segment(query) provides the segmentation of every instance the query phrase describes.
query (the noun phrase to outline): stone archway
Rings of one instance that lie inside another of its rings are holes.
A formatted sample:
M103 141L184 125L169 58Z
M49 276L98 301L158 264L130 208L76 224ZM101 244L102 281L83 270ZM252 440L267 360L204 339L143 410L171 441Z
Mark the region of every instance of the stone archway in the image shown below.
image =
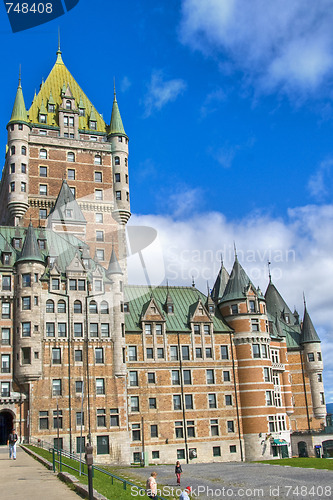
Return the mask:
M308 457L307 444L305 441L301 441L299 442L298 443L298 453L299 457Z
M8 437L13 428L13 415L11 411L7 410L2 410L0 413L0 445L4 445L7 444Z

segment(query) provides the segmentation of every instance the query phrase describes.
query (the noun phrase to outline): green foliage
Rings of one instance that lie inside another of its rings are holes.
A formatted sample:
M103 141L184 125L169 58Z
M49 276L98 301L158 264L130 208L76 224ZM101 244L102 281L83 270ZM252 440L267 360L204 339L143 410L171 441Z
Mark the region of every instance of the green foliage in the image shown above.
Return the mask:
M256 463L261 463L277 465L286 466L306 468L325 469L329 470L333 470L333 460L322 458L314 458L308 457L306 458L290 458L273 460L261 461Z

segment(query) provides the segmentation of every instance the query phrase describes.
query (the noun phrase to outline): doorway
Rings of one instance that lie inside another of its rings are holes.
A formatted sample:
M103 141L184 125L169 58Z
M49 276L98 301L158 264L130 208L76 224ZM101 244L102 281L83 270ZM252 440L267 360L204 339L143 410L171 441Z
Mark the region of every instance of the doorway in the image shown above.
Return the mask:
M5 410L0 412L0 445L4 445L7 444L8 438L9 435L13 428L13 414L9 411L5 411Z

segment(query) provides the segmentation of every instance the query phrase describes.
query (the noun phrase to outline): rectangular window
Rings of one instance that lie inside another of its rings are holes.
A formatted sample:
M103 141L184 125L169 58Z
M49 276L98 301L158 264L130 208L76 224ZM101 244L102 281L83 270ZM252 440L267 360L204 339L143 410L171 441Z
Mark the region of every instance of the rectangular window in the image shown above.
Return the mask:
M10 329L8 328L2 328L1 333L1 344L4 345L10 345Z
M146 348L146 355L147 359L153 359L153 348Z
M66 323L58 323L58 337L66 337L67 335L67 327Z
M233 433L234 431L234 421L227 421L227 432L229 433Z
M39 411L39 428L40 430L44 430L49 428L49 422L48 411Z
M187 428L187 436L190 437L195 437L195 430L194 421L190 420L186 422Z
M102 287L102 280L97 279L95 280L94 281L94 287L95 291L102 292L103 288Z
M157 409L157 405L156 398L154 397L150 397L148 401L149 405L149 409Z
M96 249L96 256L98 261L103 261L105 260L105 256L104 251L103 249Z
M195 348L196 358L202 358L202 349L201 347L197 347Z
M188 360L190 359L190 355L189 346L181 346L182 359L184 360Z
M232 404L232 395L225 395L225 405L227 406L231 406Z
M104 378L96 378L96 393L97 395L101 395L105 394L105 383Z
M120 174L121 173L115 173L115 182L120 182L121 181Z
M211 331L210 329L210 325L204 325L204 334L206 335L210 335Z
M249 312L251 313L255 313L256 311L256 305L254 300L249 300Z
M199 334L199 336L201 332L200 331L200 325L196 324L193 326L194 330L194 334Z
M31 310L31 297L22 297L22 310Z
M234 315L238 314L238 306L237 304L233 304L232 306L231 304L231 314Z
M210 358L214 357L212 355L212 348L210 347L206 347L205 350L206 358Z
M53 323L48 322L47 324L46 322L46 336L49 337L55 337L55 324Z
M61 349L59 348L52 348L52 364L61 364Z
M220 457L221 455L221 447L219 446L214 446L213 449L213 457Z
M193 409L193 396L190 394L185 394L185 408L188 409Z
M77 290L77 280L75 279L69 279L69 290Z
M30 337L31 335L31 323L29 322L22 322L22 337Z
M310 362L314 362L315 358L314 357L314 353L310 352L309 354L308 352L308 361Z
M83 360L83 351L81 349L77 349L76 351L75 349L75 362L82 362Z
M185 458L185 449L177 449L177 460L184 460Z
M221 359L229 359L228 346L226 345L222 345L221 348Z
M2 276L2 290L6 291L10 291L11 289L11 276Z
M53 413L53 425L54 429L62 429L63 425L62 418L62 410L54 410ZM59 441L56 437L54 440L54 448L58 449L56 448L62 449L63 443L63 438L60 438Z
M79 435L77 438L76 436L76 453L79 454L84 454L85 452L85 436L80 437ZM82 425L77 423L78 427L79 426ZM79 413L80 415L82 414L80 413Z
M68 169L67 172L67 179L70 180L75 180L75 170L73 169Z
M2 318L7 319L11 318L10 317L10 303L2 302Z
M94 177L95 182L101 183L102 181L102 172L95 172Z
M10 373L10 355L4 354L2 354L1 357L1 373Z
M259 331L259 320L257 319L251 319L251 325L252 331Z
M138 386L138 372L136 371L130 371L129 374L129 382L130 386Z
M178 346L170 346L170 359L171 361L175 361L178 360Z
M135 441L140 441L141 439L140 424L132 424L132 440Z
M74 337L83 337L83 324L81 323L74 323Z
M22 355L22 365L31 364L31 348L29 347L25 347L21 349Z
M104 407L103 409L97 409L96 414L97 412L97 426L100 427L106 427L106 415Z
M129 361L137 361L137 347L135 346L128 346L128 357Z
M47 196L47 185L41 184L39 186L39 194L43 196Z
M45 209L39 209L39 217L42 221L43 220L47 219L47 210Z
M95 192L95 200L103 200L103 191L99 189L96 189Z
M108 338L110 334L109 333L109 324L107 323L101 323L101 337L106 338L107 336Z
M253 359L254 358L259 358L261 357L260 346L259 344L252 344Z
M264 381L266 382L270 382L271 380L271 373L270 368L266 367L264 367Z
M210 422L211 436L218 436L219 434L219 432L218 419L211 419Z
M21 173L25 174L27 172L26 168L26 164L22 163L21 164Z
M208 394L208 404L209 408L217 408L217 404L216 395L217 394L212 393Z
M61 379L54 379L52 382L52 395L54 396L58 396L62 394L62 386Z
M119 412L118 408L114 408L116 409L110 409L110 426L113 427L119 426Z
M96 231L96 241L101 242L105 241L104 240L104 232L100 230Z
M272 393L272 391L266 391L265 393L266 401L266 405L268 406L272 406L273 402Z
M179 370L172 370L172 385L180 385L180 374Z
M139 397L137 396L131 396L130 399L130 406L131 412L139 412Z
M85 291L85 280L83 279L78 279L78 291Z
M152 325L150 324L145 324L145 333L149 335L153 334L152 333Z
M158 426L155 424L154 424L150 426L150 430L151 438L157 438L158 436Z
M175 411L180 410L182 409L181 398L181 396L179 395L173 395L173 408Z
M160 359L164 359L164 348L157 348L157 358Z
M183 438L184 436L183 422L181 421L176 421L175 424L175 437L178 438Z
M97 453L98 455L105 454L109 454L109 436L103 436L97 436Z
M162 335L162 324L156 324L156 335Z
M39 169L39 173L40 177L47 177L47 167L45 166L40 166Z
M323 405L325 404L325 397L324 392L320 392L320 404Z
M215 379L214 370L212 369L207 369L206 372L206 381L207 385L214 385L215 383Z
M230 372L228 371L223 371L223 381L230 381Z
M104 352L103 348L95 348L95 363L98 364L103 364L104 362Z
M160 458L160 456L159 451L152 451L152 459L155 460Z
M184 385L190 385L192 384L191 375L191 371L189 370L183 370L183 381Z
M31 274L23 274L22 277L22 286L25 287L31 287Z
M121 191L116 191L116 200L121 200Z
M268 357L268 350L266 345L264 344L261 345L261 350L262 358L267 359Z
M60 280L57 278L52 278L51 282L52 290L59 290L60 288Z
M82 394L83 386L83 382L82 380L79 380L75 381L75 390L76 394Z
M155 372L148 372L147 374L147 378L148 384L155 384L156 382Z
M95 216L95 222L97 223L101 223L99 224L103 223L103 214L101 213L96 213Z
M90 337L98 337L98 323L90 323L89 327L89 331Z

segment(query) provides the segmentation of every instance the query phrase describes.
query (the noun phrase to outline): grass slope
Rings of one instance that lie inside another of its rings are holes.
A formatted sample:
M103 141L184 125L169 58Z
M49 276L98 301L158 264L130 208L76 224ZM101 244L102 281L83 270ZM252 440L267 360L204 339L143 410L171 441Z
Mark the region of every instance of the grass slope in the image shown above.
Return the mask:
M320 458L313 458L307 457L309 458L291 458L272 460L261 461L257 463L264 463L268 464L286 466L306 468L322 469L333 470L333 460Z

